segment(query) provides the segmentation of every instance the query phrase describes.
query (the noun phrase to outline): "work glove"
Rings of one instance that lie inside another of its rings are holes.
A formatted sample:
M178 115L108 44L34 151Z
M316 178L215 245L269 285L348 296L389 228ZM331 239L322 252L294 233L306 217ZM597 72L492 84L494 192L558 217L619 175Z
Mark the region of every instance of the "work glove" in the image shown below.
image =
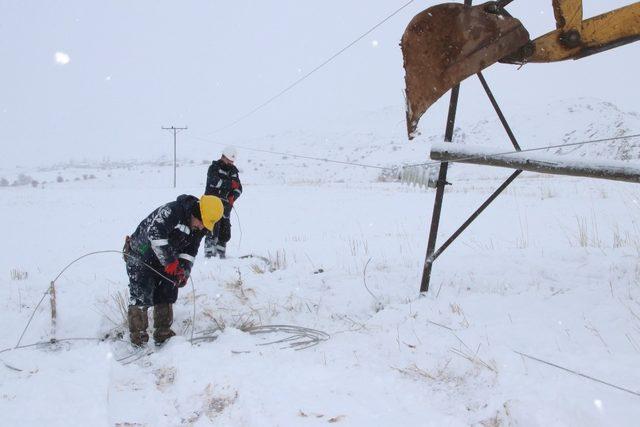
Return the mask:
M180 288L184 287L187 283L188 275L184 268L181 267L177 259L169 264L164 269L166 273L174 278L174 282L177 287Z
M235 196L234 190L238 189L240 188L240 184L237 180L232 180L231 182L229 194L227 198L228 201L230 206L233 206L236 197Z

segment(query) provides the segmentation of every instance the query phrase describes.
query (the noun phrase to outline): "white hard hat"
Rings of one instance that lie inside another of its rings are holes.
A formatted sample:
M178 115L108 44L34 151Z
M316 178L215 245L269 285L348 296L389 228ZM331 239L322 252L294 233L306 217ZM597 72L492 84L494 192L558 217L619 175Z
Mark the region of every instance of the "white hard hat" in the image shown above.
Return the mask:
M235 161L237 157L237 151L235 147L231 146L228 146L223 150L222 155L233 162L235 162Z

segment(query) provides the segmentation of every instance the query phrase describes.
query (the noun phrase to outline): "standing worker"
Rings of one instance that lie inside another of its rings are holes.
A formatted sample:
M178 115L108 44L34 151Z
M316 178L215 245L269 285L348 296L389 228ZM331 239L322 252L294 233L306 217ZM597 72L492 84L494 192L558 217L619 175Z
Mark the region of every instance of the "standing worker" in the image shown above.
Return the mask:
M218 197L222 200L224 207L224 213L222 218L216 225L213 231L206 236L205 241L205 256L209 258L217 255L221 258L225 258L226 254L226 245L231 237L231 232L230 213L234 203L242 195L242 186L239 177L239 172L234 163L237 157L237 152L234 147L228 146L223 151L220 159L212 162L208 170L205 191L205 195L212 195Z
M173 321L173 303L177 301L178 289L186 284L202 239L207 231L211 231L223 215L223 205L220 199L214 196L205 195L200 198L190 195L181 195L174 201L161 206L155 210L140 223L131 237L127 236L124 249L127 272L130 280L129 287L130 298L128 309L128 319L131 343L140 347L149 341L147 330L149 325L147 312L149 307L153 306L154 328L153 339L158 346L176 334L171 328Z

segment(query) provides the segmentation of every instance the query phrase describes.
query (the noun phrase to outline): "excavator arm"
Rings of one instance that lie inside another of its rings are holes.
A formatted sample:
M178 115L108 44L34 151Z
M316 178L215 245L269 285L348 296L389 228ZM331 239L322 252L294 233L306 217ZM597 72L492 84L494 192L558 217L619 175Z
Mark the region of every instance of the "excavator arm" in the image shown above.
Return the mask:
M635 3L597 16L583 21L582 6L582 0L553 0L553 5L557 29L534 40L514 54L504 58L501 62L519 64L529 62L542 63L560 61L570 59L578 59L636 41L640 39L640 2Z
M429 8L415 16L409 24L401 40L405 71L407 127L409 139L413 139L420 118L432 104L459 82L491 65L529 42L529 34L519 21L511 17L496 1L470 7L457 3L446 3Z
M474 6L467 6L457 3L445 3L430 8L415 16L406 29L401 40L405 71L407 114L407 128L410 140L414 137L419 119L429 107L450 89L468 77L479 72L497 62L520 64L531 62L541 63L577 59L639 40L640 36L640 1L586 20L583 19L582 0L552 0L557 29L531 41L523 25L508 13L504 7L514 0L497 0Z

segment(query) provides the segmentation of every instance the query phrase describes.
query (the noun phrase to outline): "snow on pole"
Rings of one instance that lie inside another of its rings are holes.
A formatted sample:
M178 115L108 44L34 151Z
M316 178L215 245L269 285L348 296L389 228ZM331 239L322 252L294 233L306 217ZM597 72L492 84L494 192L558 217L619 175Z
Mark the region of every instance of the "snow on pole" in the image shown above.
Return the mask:
M438 144L433 146L430 155L432 160L451 162L458 162L508 168L548 174L596 178L611 180L640 183L640 167L632 163L612 160L592 159L561 158L557 155L542 153L532 154L528 152L505 154L495 154L489 149L481 147L457 146Z

